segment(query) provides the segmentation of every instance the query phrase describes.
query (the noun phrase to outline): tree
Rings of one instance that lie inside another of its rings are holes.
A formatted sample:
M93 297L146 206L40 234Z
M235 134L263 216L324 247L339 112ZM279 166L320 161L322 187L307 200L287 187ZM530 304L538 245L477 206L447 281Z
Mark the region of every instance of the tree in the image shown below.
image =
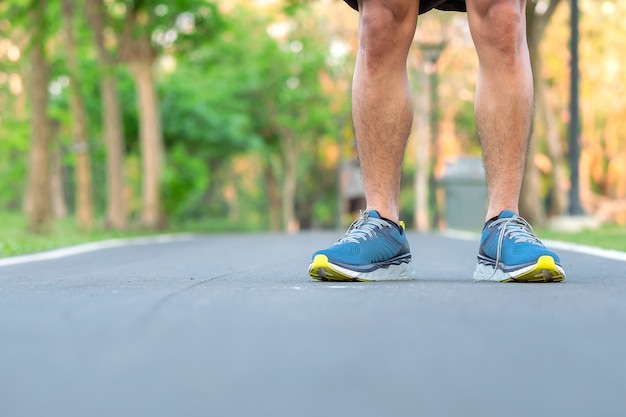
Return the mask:
M552 174L553 175L551 188L553 211L560 214L566 207L565 197L563 189L560 185L564 182L565 171L559 135L554 115L554 111L549 105L546 95L546 83L542 73L543 61L540 47L546 28L558 5L561 0L550 0L549 3L532 0L527 3L526 13L528 46L532 64L536 111L536 120L545 126L545 137L549 154L553 165ZM535 134L530 143L526 166L526 172L520 200L520 210L523 216L534 224L544 224L546 219L546 211L542 199L541 183L540 174L535 162L535 157L539 148L539 137Z
M25 86L28 82L26 69L30 56L24 52L28 49L29 38L24 19L28 19L29 15L24 16L20 13L16 13L14 4L10 5L5 2L0 4L0 15L5 17L0 20L0 32L4 45L0 62L0 71L3 76L0 82L0 145L0 207L4 210L18 210L26 207L28 200L26 196L29 172L28 167L28 158L30 146L30 115L27 106L29 99L27 90Z
M166 3L156 0L131 0L123 3L126 11L123 17L122 29L118 37L120 61L127 63L135 83L137 94L137 105L139 116L139 132L141 145L143 182L140 221L143 226L152 229L164 227L165 220L163 211L161 185L162 181L164 158L159 98L157 92L154 65L159 54L166 49L183 49L204 34L207 40L214 31L213 22L217 20L216 6L200 0L182 0Z
M334 190L335 165L322 161L326 170L321 173L317 144L326 136L335 142L331 134L335 119L320 81L328 45L321 32L315 31L316 22L305 14L292 17L271 13L265 14L240 7L230 11L219 38L177 61L175 67L163 80L162 97L165 147L184 146L190 158L203 158L211 176L208 193L211 204L225 206L221 192L226 189L237 192L237 174L219 174L235 167L229 161L233 156L247 154L250 161L262 164L255 172L257 186L248 190L251 194L261 190L250 211L267 213L272 230L297 228L301 215L297 207L313 205L311 195L319 195L329 186ZM275 38L269 35L277 30L275 24L291 29L289 36ZM192 169L181 165L180 170ZM190 198L198 193L189 192Z
M74 9L75 5L72 0L61 0L65 33L67 61L70 83L70 107L73 119L72 123L73 147L76 157L76 209L78 226L84 229L90 229L93 224L93 209L91 164L90 160L88 136L88 120L81 89L81 80L79 72L76 37L74 31Z
M47 25L45 13L47 1L41 0L38 5L32 4L28 11L35 31L31 34L30 54L30 81L29 85L31 108L31 144L29 160L29 166L28 187L26 199L29 222L29 230L36 233L45 233L49 231L51 224L51 214L50 163L50 122L47 111L48 107L48 94L49 68L45 52L45 43L47 31Z
M125 18L126 24L120 38L120 59L128 64L136 85L137 97L137 107L139 111L139 129L142 154L142 172L143 176L142 201L140 220L142 226L151 229L163 228L163 217L161 193L161 185L163 166L163 148L158 95L157 94L153 67L158 53L151 42L150 24L142 28L142 22L150 22L151 14L145 9L145 3L138 1L133 1L128 4Z
M128 225L128 210L125 197L124 140L124 134L116 71L116 61L114 56L107 48L105 44L105 32L108 26L108 17L102 0L87 0L85 10L87 20L92 27L99 65L102 71L100 81L100 88L102 104L102 117L103 133L106 151L107 204L106 215L106 223L109 228L120 230L126 229Z
M298 197L299 184L303 181L303 175L311 175L313 170L315 145L334 128L334 118L329 108L329 99L322 90L321 75L326 67L324 59L327 51L328 40L323 38L322 34L310 29L317 24L302 10L282 22L289 30L285 33L264 41L262 35L258 34L253 42L253 48L259 55L255 57L263 81L262 88L254 88L247 92L257 104L255 111L255 121L258 125L257 131L262 132L266 149L265 169L269 196L275 196L275 181L280 177L282 225L285 231L294 232L300 228L300 222L296 205L297 199L308 200L302 196ZM274 212L278 208L275 200L270 200L270 207ZM268 61L267 54L272 54L272 60Z

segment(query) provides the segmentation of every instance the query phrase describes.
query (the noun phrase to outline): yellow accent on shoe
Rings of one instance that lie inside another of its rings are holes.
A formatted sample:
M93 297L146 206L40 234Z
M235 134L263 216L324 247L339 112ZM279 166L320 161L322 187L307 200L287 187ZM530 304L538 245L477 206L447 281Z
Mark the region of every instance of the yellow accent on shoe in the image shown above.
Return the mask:
M554 260L551 256L545 255L539 258L535 266L530 270L518 276L509 278L501 282L541 283L552 282L562 282L565 278L564 274L556 265Z
M309 275L314 279L322 281L343 281L370 282L368 280L352 277L333 268L329 261L327 256L322 254L317 254L309 266Z

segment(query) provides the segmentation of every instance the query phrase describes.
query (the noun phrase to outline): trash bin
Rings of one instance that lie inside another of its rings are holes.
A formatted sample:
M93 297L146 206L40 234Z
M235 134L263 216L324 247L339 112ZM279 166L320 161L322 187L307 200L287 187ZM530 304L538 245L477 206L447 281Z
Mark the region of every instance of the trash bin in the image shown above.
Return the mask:
M445 216L447 227L454 229L479 230L483 227L485 213L487 205L487 190L484 169L481 157L473 157L465 156L446 163L445 170L440 182L444 189L445 199Z

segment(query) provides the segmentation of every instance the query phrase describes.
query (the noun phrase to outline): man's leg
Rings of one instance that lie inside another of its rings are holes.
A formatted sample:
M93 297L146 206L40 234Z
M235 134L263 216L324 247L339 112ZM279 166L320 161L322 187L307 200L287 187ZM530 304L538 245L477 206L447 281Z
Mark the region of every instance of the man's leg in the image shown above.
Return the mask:
M360 19L359 34L359 46L353 81L353 119L367 205L367 209L359 219L354 222L344 237L332 246L314 253L309 268L311 278L323 280L358 281L400 279L410 279L414 276L409 245L403 227L399 225L399 194L401 170L406 144L412 124L412 105L406 65L407 56L412 42L416 26L419 2L415 0L359 0Z
M469 23L479 59L479 71L476 91L475 112L477 128L483 152L489 198L485 227L482 234L474 279L510 282L544 282L563 281L565 275L558 256L547 248L535 237L529 224L518 215L519 198L522 184L533 115L533 82L526 36L525 17L525 0L466 0Z
M368 210L376 210L384 217L398 223L399 219L399 194L401 170L406 144L412 124L413 111L411 93L407 72L407 57L415 32L419 3L415 0L360 0L359 5L360 15L359 38L359 46L353 80L352 102L353 120L362 172Z
M510 210L517 213L533 114L533 82L525 31L525 0L467 0L468 16L471 31L479 58L479 71L476 89L475 112L477 128L483 151L489 197L489 203L486 220L496 216L503 210Z

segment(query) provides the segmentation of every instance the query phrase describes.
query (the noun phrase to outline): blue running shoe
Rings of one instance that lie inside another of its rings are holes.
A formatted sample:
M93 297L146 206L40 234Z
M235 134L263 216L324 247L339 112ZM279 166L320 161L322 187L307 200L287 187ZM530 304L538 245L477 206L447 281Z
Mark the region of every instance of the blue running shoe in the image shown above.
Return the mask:
M511 211L505 210L496 218L487 222L483 230L477 260L477 265L474 274L474 281L527 282L559 282L565 280L565 273L560 263L559 257L553 252L548 250L534 234L532 228L528 222Z
M409 245L406 236L403 222L400 227L393 222L381 217L377 211L372 210L362 213L361 217L354 221L344 236L329 248L315 252L312 257L312 261L309 267L309 275L315 279L325 281L368 281L413 279L414 275Z

